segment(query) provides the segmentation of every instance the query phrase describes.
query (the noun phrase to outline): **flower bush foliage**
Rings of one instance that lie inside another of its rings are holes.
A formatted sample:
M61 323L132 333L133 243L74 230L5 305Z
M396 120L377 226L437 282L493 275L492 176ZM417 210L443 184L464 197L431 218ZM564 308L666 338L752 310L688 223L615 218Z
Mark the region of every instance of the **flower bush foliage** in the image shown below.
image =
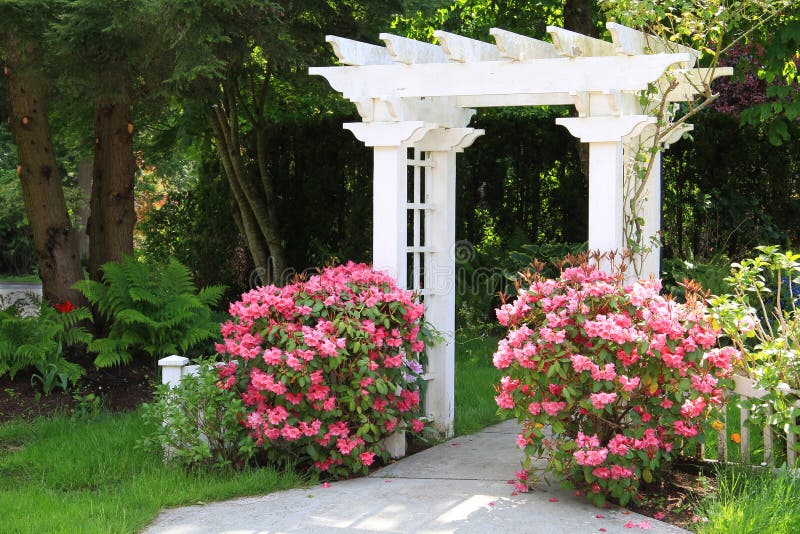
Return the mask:
M795 432L800 431L795 422L800 414L800 324L800 254L789 251L782 252L777 246L760 246L756 255L731 265L731 276L726 279L731 292L712 298L712 311L724 334L742 354L736 371L755 381L756 387L766 390L767 394L760 399L742 398L739 405L752 411L750 422L759 425L767 423L781 427L789 424Z
M527 480L534 456L548 459L546 470L561 476L567 486L573 487L599 505L610 495L624 504L636 495L640 480L651 481L654 472L682 445L701 440L704 419L723 402L723 392L738 354L734 348L714 348L719 334L710 321L702 296L687 289L686 305L661 296L659 280L641 280L626 286L616 277L585 263L564 269L558 279L546 279L533 272L525 273L516 300L495 311L501 324L510 328L494 356L494 365L506 373L497 387L497 402L503 412L516 416L524 426L516 442L527 454L523 470L517 473L517 491L527 491Z
M250 435L271 460L291 460L336 477L367 469L375 460L386 456L381 440L397 429L409 426L419 433L425 424L415 417L420 403L419 376L422 370L418 357L425 347L421 337L422 305L414 302L412 293L398 288L391 278L362 264L350 264L328 268L317 275L283 287L267 286L250 291L229 308L234 319L222 325L223 342L216 349L231 359L220 371L220 387L241 389L246 412L245 425Z

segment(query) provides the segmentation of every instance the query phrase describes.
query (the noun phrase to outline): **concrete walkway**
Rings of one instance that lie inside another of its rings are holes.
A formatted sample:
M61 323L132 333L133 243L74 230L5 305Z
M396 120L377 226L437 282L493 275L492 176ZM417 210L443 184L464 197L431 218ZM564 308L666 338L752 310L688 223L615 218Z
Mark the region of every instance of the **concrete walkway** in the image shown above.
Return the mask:
M515 447L516 422L508 421L477 434L460 437L406 458L374 472L368 477L332 483L326 489L320 486L279 492L263 496L164 511L145 532L151 534L242 533L368 533L532 533L625 533L640 532L636 524L646 520L651 526L649 533L682 533L686 531L649 518L617 509L600 509L564 490L542 484L527 494L511 495L513 488L508 482L519 468L523 453ZM633 529L623 527L628 522L633 522Z

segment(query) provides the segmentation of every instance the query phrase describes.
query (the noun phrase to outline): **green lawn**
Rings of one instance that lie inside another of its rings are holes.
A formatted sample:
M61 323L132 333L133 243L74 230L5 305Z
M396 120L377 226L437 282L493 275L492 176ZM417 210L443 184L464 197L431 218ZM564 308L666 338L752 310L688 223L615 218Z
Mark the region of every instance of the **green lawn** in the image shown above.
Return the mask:
M164 466L159 455L135 448L135 443L147 430L139 411L123 414L105 414L87 421L75 421L66 416L0 424L0 532L48 532L124 533L141 531L163 508L270 492L302 485L307 482L298 474L265 468L234 472L187 472L178 468ZM497 339L490 336L459 336L457 345L456 380L456 434L472 433L500 421L494 399L493 385L499 381L499 374L492 364L492 354L496 349Z
M73 422L67 417L10 423L0 426L0 532L93 533L117 533L138 532L152 520L162 508L248 495L263 494L304 484L299 475L265 468L240 472L194 473L164 466L159 456L135 448L134 444L146 429L138 411L121 415L105 415L88 422Z
M455 417L455 431L457 435L473 433L503 420L497 415L497 406L494 399L495 393L493 386L499 382L501 374L492 364L492 355L497 350L498 338L490 335L467 334L459 333L456 339Z
M797 505L800 500L800 479L785 473L775 474L769 471L755 471L744 468L726 468L717 474L718 491L698 505L696 514L708 520L697 524L696 531L701 534L759 534L763 533L790 534L800 532L800 509Z
M29 275L19 275L21 276L4 275L0 276L0 283L41 283L41 280L38 275L31 274Z

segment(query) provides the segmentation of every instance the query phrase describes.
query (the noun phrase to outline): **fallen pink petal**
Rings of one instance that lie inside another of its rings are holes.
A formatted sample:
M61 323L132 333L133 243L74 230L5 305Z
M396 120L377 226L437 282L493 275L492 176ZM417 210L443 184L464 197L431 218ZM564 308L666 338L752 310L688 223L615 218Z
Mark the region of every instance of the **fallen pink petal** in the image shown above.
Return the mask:
M646 521L642 521L636 525L639 529L650 529L653 527L652 526L649 522L649 521L644 520Z
M634 528L634 523L631 521L629 521L623 525L625 529L626 528L630 529Z
M321 488L326 489L330 487L330 483L328 482L324 482L321 484Z
M603 519L606 517L602 514L597 514L595 517L599 519Z
M659 520L663 519L664 515L662 512L656 512L653 516L654 519Z
M555 497L551 497L550 499L549 497L549 502L559 502L559 499Z

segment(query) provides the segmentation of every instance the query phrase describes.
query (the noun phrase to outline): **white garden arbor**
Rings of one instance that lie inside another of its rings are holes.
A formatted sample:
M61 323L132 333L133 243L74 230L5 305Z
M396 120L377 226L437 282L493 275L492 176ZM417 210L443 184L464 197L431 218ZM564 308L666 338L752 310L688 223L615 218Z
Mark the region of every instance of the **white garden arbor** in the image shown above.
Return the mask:
M323 76L333 88L355 104L363 122L343 125L374 151L373 230L373 264L397 278L399 284L422 294L428 320L446 339L428 351L428 386L425 409L435 428L445 435L452 434L454 409L455 245L456 156L484 132L468 126L476 108L498 106L574 105L579 116L555 120L589 146L589 250L612 251L625 249L624 213L625 189L631 187L631 162L642 145L653 146L657 111L663 99L668 103L693 100L713 78L733 73L730 69L695 69L699 52L614 23L607 23L613 42L595 39L556 27L547 27L553 43L541 41L499 29L490 30L495 45L440 31L433 32L440 46L383 33L384 47L333 36L326 37L343 66L310 68L310 74ZM642 209L646 236L657 236L660 230L660 161L656 160L646 185ZM642 274L658 274L659 252L656 247L644 261ZM680 138L691 126L685 124L658 140L663 146ZM650 88L647 99L641 97Z

